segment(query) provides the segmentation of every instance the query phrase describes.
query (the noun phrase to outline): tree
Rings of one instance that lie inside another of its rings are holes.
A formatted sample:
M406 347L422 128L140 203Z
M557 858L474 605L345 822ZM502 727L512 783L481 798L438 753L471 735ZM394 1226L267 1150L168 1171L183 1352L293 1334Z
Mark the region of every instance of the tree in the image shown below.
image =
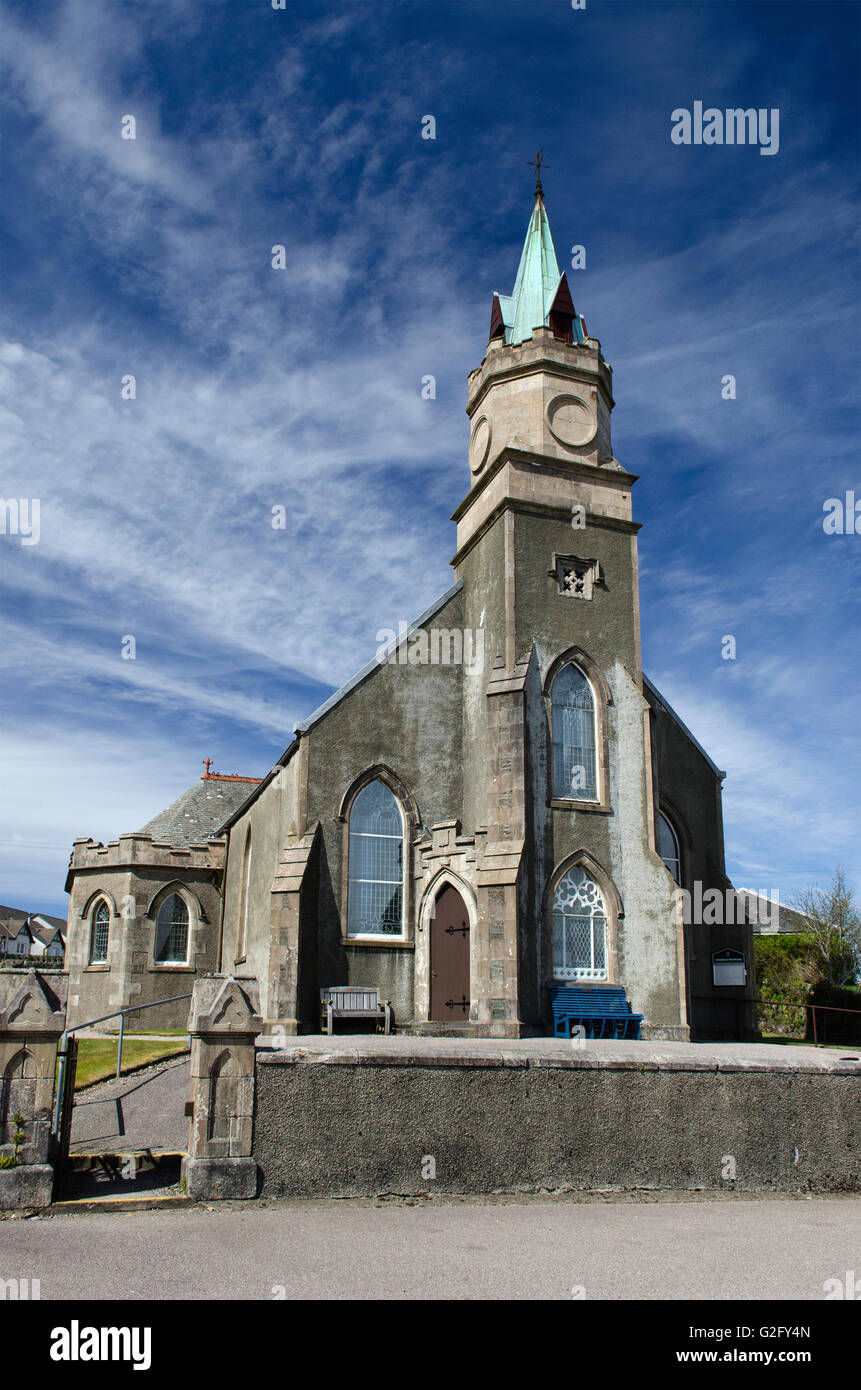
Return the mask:
M861 912L842 869L838 866L834 871L830 885L824 888L819 885L810 886L796 895L792 904L807 920L805 931L809 933L823 962L829 983L838 986L855 983L861 970Z

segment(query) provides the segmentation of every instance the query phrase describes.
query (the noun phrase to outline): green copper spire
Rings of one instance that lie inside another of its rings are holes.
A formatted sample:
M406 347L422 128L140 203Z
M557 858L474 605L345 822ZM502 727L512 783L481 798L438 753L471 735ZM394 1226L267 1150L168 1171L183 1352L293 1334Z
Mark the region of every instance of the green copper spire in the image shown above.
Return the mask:
M511 301L513 306L513 324L505 340L510 343L518 343L532 336L532 329L546 324L560 279L560 274L543 199L539 197L536 201L527 231Z
M560 273L542 194L539 174L535 206L528 226L513 293L509 296L495 294L490 338L504 335L505 344L518 344L531 338L536 327L551 327L556 335L569 341L580 342L586 340L585 325L573 308L565 274Z

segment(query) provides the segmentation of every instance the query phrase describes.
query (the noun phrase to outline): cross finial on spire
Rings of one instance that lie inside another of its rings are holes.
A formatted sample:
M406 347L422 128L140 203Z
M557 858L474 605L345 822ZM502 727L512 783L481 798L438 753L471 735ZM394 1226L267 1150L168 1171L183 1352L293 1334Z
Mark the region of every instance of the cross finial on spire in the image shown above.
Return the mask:
M204 776L208 778L210 775L210 769L213 764L213 760L206 758L208 759L202 760L205 767L205 772Z
M543 198L543 190L541 180L541 171L542 167L551 167L544 164L542 157L543 153L543 146L532 161L527 161L528 164L536 169L536 187L535 194L536 198Z

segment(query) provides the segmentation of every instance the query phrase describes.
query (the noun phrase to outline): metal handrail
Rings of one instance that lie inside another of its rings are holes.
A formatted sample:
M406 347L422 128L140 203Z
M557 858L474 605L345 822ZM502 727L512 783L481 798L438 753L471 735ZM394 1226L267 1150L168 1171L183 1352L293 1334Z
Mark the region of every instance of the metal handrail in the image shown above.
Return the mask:
M121 1018L118 1039L116 1079L120 1078L124 1030L125 1014L191 998L192 992L187 993L134 1006L128 1006L65 1030L61 1036L58 1053L59 1062L56 1083L56 1091L53 1122L53 1131L55 1135L59 1132L60 1110L64 1086L68 1045L68 1038L79 1031L115 1017Z
M810 1009L812 1013L813 1045L818 1046L818 1034L816 1016L817 1010L828 1012L838 1012L856 1015L861 1015L861 1008L853 1009L837 1006L832 1006L804 1001L793 1002L789 1001L737 998L724 1000L720 1002L753 1005L767 1007L780 1007L796 1009ZM714 1002L714 996L695 995L691 998L703 1001ZM850 1047L858 1044L845 1044Z
M762 1000L758 999L751 1002L766 1007L776 1006L781 1007L810 1009L812 1013L812 1021L814 1045L818 1046L818 1039L816 1019L816 1010L838 1012L861 1015L861 1008L855 1009L850 1009L839 1006L830 1006L805 1001L796 1003L788 1001L770 1000ZM856 1044L846 1044L851 1047Z

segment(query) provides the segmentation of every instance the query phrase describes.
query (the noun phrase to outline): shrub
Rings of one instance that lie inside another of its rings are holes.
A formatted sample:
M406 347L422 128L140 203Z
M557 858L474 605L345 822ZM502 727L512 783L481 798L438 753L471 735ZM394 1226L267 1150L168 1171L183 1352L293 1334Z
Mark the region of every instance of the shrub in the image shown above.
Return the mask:
M764 1002L759 1007L759 1026L763 1033L791 1037L804 1037L806 1012L803 1007L787 1008L783 1004L805 1005L811 988L820 980L821 967L817 957L816 941L801 933L769 936L753 935L758 997ZM774 1001L774 1007L769 1007L769 1001Z

